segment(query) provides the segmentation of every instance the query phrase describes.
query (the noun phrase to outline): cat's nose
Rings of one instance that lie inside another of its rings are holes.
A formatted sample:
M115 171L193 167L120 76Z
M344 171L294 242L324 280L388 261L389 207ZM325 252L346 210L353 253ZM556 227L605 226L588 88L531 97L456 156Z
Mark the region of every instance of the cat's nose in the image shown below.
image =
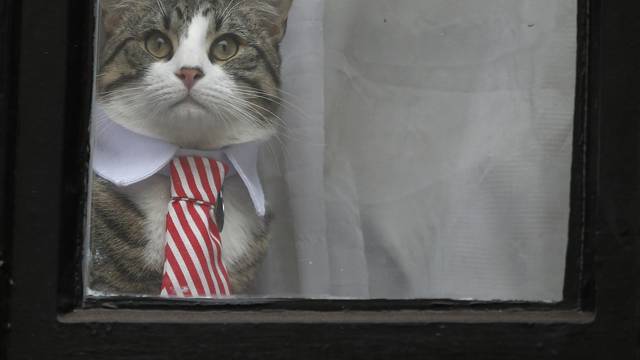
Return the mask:
M204 75L201 69L197 68L188 67L183 67L175 74L184 84L187 89L191 90L197 81L203 77Z

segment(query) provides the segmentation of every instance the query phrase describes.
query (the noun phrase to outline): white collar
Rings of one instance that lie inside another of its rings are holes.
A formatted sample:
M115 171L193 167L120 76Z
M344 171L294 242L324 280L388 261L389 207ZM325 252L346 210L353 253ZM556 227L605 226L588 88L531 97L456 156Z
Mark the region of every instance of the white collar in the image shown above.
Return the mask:
M93 127L92 164L93 170L100 176L118 186L125 187L142 181L158 173L167 174L167 164L177 155L198 155L213 159L226 161L231 164L233 169L241 178L247 188L255 208L259 216L265 216L265 198L257 170L257 161L260 142L251 142L228 146L218 150L202 151L182 148L170 143L133 132L111 120L102 107L95 105L93 113Z

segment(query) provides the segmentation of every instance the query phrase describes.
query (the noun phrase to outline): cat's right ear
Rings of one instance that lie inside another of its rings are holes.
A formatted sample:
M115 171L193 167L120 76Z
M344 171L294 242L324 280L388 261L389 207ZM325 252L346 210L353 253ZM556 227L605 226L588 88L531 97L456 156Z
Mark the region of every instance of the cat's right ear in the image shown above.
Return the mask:
M124 12L126 8L122 0L100 0L100 8L101 28L104 39L108 39L112 36L115 31L119 26L123 18Z
M271 4L276 10L277 14L278 14L277 19L271 26L269 33L271 38L273 42L278 43L282 40L286 31L287 24L289 11L292 5L293 0L269 0Z

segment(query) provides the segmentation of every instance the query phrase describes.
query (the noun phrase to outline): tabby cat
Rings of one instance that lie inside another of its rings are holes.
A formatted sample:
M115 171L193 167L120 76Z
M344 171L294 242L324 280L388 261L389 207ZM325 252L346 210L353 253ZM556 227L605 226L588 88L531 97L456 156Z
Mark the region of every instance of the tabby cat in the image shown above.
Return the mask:
M97 103L115 123L131 131L190 149L216 149L235 144L266 139L275 134L278 125L275 119L280 80L280 63L279 44L284 36L288 11L292 0L101 0L101 31L99 63L97 82ZM139 183L126 187L119 187L96 175L93 183L89 272L89 289L108 294L158 295L161 287L165 241L165 217L169 200L169 179L166 175L157 174ZM242 293L250 285L267 244L269 215L262 217L256 214L246 188L238 176L228 177L224 184L225 220L222 236L223 250L222 260L227 269L234 294Z

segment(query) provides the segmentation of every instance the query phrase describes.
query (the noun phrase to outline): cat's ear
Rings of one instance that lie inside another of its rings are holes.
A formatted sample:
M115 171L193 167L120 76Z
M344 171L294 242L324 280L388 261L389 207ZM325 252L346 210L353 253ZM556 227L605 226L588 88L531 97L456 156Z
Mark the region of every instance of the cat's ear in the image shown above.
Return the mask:
M103 35L105 39L108 39L120 25L123 18L124 12L127 7L123 0L100 0L100 15Z
M278 15L277 19L272 25L270 29L270 34L271 38L274 43L279 43L285 35L286 30L289 11L294 0L269 0L274 8L275 8Z

